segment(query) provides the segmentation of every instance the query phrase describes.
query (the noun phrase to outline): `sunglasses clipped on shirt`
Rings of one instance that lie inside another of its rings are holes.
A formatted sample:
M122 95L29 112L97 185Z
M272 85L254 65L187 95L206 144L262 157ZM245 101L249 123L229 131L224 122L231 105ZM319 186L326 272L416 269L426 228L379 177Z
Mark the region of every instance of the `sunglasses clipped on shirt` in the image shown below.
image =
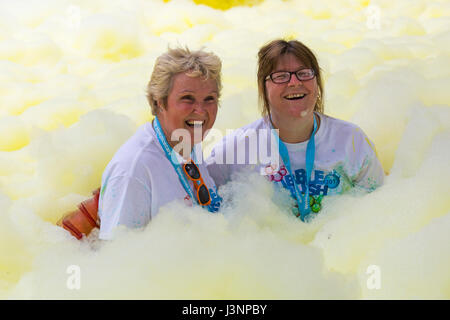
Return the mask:
M293 72L287 71L277 71L272 73L265 78L265 80L267 80L271 79L274 83L278 84L285 83L289 82L291 80L292 74L295 74L298 80L301 81L305 81L313 79L315 77L315 73L313 69L309 68L304 68Z
M201 176L200 171L196 164L191 160L183 165L183 169L187 177L193 182L196 193L197 199L199 204L203 206L209 205L211 202L211 197L209 191L204 182Z

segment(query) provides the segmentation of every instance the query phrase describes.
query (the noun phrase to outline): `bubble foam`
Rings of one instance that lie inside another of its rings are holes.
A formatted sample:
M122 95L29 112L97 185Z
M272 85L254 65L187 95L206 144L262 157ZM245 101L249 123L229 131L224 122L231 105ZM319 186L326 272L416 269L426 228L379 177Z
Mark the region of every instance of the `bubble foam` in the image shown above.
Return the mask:
M0 2L0 199L0 298L21 299L413 299L450 299L449 183L450 133L449 90L449 3L442 1L349 1L333 2L312 0L228 2L229 9L219 7L217 1L117 1L68 2L27 0L19 3ZM223 95L215 127L224 132L258 119L256 68L258 48L275 37L298 38L318 55L325 84L325 113L358 124L375 143L380 160L388 175L384 186L367 195L354 193L323 200L324 209L310 224L304 224L289 213L284 203L290 201L287 193L274 200L272 186L259 175L241 176L219 190L225 201L222 211L215 215L177 203L170 204L143 230L118 229L114 241L100 242L94 233L80 242L54 223L100 185L101 174L116 150L142 124L152 118L145 96L145 88L155 60L169 46L186 45L194 49L204 47L220 56L223 62ZM72 289L71 276L78 267L81 272L80 289ZM379 288L370 287L372 270L379 270Z

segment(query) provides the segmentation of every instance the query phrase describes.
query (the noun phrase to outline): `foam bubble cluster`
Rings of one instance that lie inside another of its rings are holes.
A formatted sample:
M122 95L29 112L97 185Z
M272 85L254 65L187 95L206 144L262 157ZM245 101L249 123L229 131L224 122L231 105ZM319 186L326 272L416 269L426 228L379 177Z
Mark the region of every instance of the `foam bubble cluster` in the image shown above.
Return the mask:
M447 163L450 156L450 4L446 1L291 0L239 1L84 1L29 0L17 2L0 2L0 216L0 298L77 299L450 299L450 168ZM80 242L54 223L100 185L102 172L115 152L152 115L145 97L145 88L155 60L169 46L186 45L194 49L202 47L217 54L223 60L223 95L215 127L223 131L244 125L258 118L256 75L256 53L262 45L277 37L296 38L308 45L318 56L325 83L325 113L358 124L375 143L380 161L388 175L384 186L367 195L350 194L324 200L324 208L316 219L307 225L293 217L282 203L290 197L274 199L272 186L259 175L242 176L220 189L225 204L220 214L213 215L175 202L162 209L159 215L143 230L119 229L114 241L99 242L94 234ZM79 289L71 287L72 270L80 270Z

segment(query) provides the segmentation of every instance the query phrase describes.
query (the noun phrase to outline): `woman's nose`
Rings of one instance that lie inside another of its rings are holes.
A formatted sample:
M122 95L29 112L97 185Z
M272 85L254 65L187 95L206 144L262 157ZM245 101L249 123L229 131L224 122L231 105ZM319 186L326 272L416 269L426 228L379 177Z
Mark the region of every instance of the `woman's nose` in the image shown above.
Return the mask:
M201 114L206 112L206 107L203 102L199 102L194 104L194 112Z
M302 85L303 85L302 81L299 80L295 74L291 74L291 77L288 83L288 86Z

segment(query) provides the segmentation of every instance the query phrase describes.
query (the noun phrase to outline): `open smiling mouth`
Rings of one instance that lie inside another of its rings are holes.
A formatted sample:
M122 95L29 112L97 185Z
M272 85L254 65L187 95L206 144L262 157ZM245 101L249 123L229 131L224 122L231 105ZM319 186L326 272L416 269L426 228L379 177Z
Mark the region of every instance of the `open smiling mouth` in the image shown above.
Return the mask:
M195 128L195 127L200 128L204 125L206 121L194 120L189 120L185 121L185 123L188 127Z
M284 97L285 99L290 100L298 100L302 99L307 95L303 93L299 94L290 94Z

